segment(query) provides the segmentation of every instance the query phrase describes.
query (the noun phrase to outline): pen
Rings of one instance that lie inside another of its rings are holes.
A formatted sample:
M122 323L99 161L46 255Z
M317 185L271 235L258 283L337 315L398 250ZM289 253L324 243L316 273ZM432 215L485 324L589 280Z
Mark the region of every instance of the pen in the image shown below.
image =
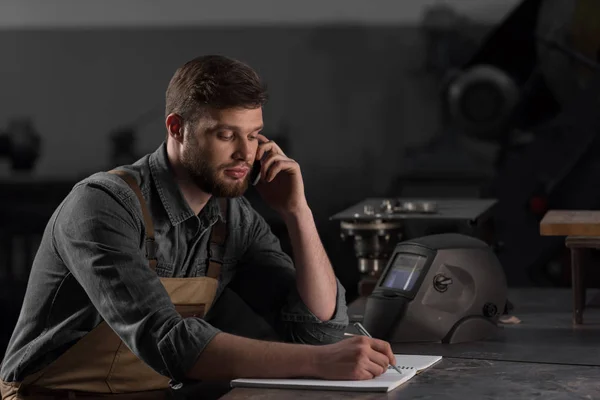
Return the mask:
M354 325L359 331L361 334L370 338L372 338L372 337L366 330L362 325L361 323L357 322L355 322ZM392 365L390 364L391 367L399 373L402 374L402 370L401 372L395 365Z

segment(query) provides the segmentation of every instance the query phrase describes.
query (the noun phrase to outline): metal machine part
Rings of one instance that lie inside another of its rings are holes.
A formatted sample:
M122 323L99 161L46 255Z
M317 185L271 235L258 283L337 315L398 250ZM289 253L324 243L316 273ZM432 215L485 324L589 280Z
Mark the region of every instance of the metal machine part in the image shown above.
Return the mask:
M387 214L402 213L435 213L437 210L437 203L434 201L403 201L397 198L395 201L388 199L384 199L380 206L381 211Z
M495 203L495 199L420 199L398 198L369 198L331 217L332 220L339 220L342 240L352 240L355 253L358 263L358 270L364 277L373 280L370 289L360 295L368 295L376 281L380 276L392 253L397 243L408 238L412 231L408 225L412 223L421 223L431 230L435 230L437 225L450 222L451 226L463 225L469 233L473 233L482 221L486 220Z
M518 86L508 73L492 65L476 65L466 70L450 84L447 93L450 114L461 130L466 134L484 141L496 141L501 134L506 130L513 112L519 101L520 95Z
M361 274L374 277L378 277L385 266L396 244L401 238L403 225L399 222L385 222L380 220L376 220L372 222L359 222L341 221L341 236L342 240L353 239L355 253L358 260L358 268Z
M466 199L441 198L431 199L397 198L368 198L332 216L330 220L372 222L379 220L386 221L449 221L464 222L473 224L488 216L496 203L496 199L464 198Z
M402 242L397 245L373 292L367 300L363 323L366 329L375 337L395 343L404 342L432 342L453 343L470 342L492 337L497 331L497 322L507 303L507 286L504 271L493 251L485 242L469 236L450 233L423 237Z
M391 221L385 220L395 215L417 213L435 213L437 209L436 201L429 201L390 199L382 199L379 204L365 204L361 213L354 213L355 218L364 216L376 218L371 221L341 221L341 240L353 239L356 256L358 260L358 267L361 274L377 278L387 262L396 243L402 239L403 225L400 221Z
M378 218L389 216L393 214L420 213L435 213L438 207L434 201L419 201L417 200L405 201L398 199L383 199L380 205L376 206L372 204L365 204L363 210L363 214L367 216L374 216ZM360 216L357 212L354 217L358 217Z

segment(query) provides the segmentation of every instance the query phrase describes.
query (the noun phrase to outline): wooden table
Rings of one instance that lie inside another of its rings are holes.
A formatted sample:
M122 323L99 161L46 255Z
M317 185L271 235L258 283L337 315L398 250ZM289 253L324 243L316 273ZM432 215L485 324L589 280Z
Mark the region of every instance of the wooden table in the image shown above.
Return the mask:
M566 236L565 244L570 249L571 255L571 266L573 306L573 324L578 325L583 323L583 313L585 308L586 298L585 273L586 267L586 257L590 250L600 248L600 211L549 210L540 223L540 234L543 236Z

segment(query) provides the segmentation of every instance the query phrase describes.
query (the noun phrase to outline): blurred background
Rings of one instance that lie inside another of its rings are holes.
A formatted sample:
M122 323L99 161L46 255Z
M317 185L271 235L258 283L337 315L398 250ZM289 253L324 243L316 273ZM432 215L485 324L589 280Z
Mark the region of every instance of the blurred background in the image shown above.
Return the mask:
M414 228L375 233L367 226L367 234L377 239L368 250L371 264L360 264L361 250L354 229L340 227L345 217L331 218L366 199L428 198L441 203L448 198L469 209L474 199L492 201L473 205L474 217L462 222L478 226L473 232L494 247L506 271L509 286L570 286L570 265L562 238L539 237L539 221L548 208L595 209L600 203L600 166L597 161L598 61L600 57L600 6L596 0L413 0L368 2L356 0L281 2L271 0L206 2L187 0L156 1L6 0L0 3L0 271L1 355L17 318L30 266L47 220L73 185L87 175L133 161L159 147L164 137L164 92L174 71L187 60L202 54L217 53L240 59L256 69L270 88L270 101L264 111L265 133L301 164L308 198L324 245L351 301L359 295L359 281L372 272L379 245L412 235L462 229L443 220L419 222ZM251 191L247 195L267 219L289 252L289 243L284 226ZM588 277L588 286L599 285L594 275Z

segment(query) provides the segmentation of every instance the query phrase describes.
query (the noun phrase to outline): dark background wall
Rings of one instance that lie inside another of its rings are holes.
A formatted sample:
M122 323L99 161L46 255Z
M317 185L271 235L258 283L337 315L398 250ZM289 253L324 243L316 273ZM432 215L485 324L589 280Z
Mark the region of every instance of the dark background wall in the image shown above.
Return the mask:
M185 61L199 54L220 53L244 60L257 69L269 86L271 99L265 110L266 134L283 138L288 151L301 165L308 198L318 221L323 224L331 214L365 197L381 195L389 190L394 177L402 170L406 148L425 144L436 136L443 135L436 75L425 70L427 44L419 26L385 27L338 26L303 27L266 27L158 29L62 30L5 31L0 33L0 46L8 56L0 64L0 124L16 116L30 116L42 139L41 155L32 172L16 174L9 170L9 160L5 158L3 175L8 179L76 181L89 174L112 167L110 134L119 127L131 123L147 111L153 112L136 131L136 152L140 155L154 150L164 138L163 106L165 89L174 70ZM487 168L484 162L474 168Z
M290 152L302 165L309 198L322 218L345 199L349 201L385 190L402 165L402 155L407 147L426 143L441 130L437 77L424 70L427 44L418 27L273 27L221 28L4 31L0 33L0 47L6 55L0 65L0 127L15 116L31 116L42 139L42 152L33 172L26 175L42 179L51 178L74 179L110 166L110 132L149 111L155 111L137 131L136 151L141 154L151 151L164 139L163 105L165 88L175 69L184 62L200 54L217 53L228 55L247 62L258 70L270 88L271 99L265 110L266 132L286 137ZM322 189L336 187L335 192L322 197ZM12 176L5 159L4 176Z
M439 96L443 75L430 65L436 56L421 24L425 7L434 1L383 2L380 9L362 8L361 2L345 2L334 7L308 3L286 10L267 0L229 10L218 3L212 12L201 3L181 1L151 7L142 2L104 2L102 6L63 1L48 6L48 2L4 2L0 8L0 132L6 129L13 118L29 117L41 139L41 152L32 171L15 173L8 159L0 157L0 201L3 205L0 256L1 271L0 304L7 316L0 331L0 348L2 352L18 311L31 260L39 239L39 233L53 209L76 181L97 171L113 168L111 133L146 116L135 128L135 152L127 162L155 149L164 138L163 106L164 91L176 67L199 54L219 53L243 60L253 66L269 85L271 99L265 110L265 133L280 140L286 150L302 167L307 195L323 241L338 275L353 296L358 276L353 249L339 238L339 226L327 218L364 198L395 193L394 181L398 174L421 168L443 170L457 163L457 152L451 149L439 156L419 158L428 144L447 137ZM465 18L464 33L473 46L512 6L504 1L450 1ZM491 148L464 141L461 173L473 172L491 174ZM461 189L444 188L442 195L466 194ZM263 209L278 232L284 234L268 210ZM7 284L8 269L16 281Z

